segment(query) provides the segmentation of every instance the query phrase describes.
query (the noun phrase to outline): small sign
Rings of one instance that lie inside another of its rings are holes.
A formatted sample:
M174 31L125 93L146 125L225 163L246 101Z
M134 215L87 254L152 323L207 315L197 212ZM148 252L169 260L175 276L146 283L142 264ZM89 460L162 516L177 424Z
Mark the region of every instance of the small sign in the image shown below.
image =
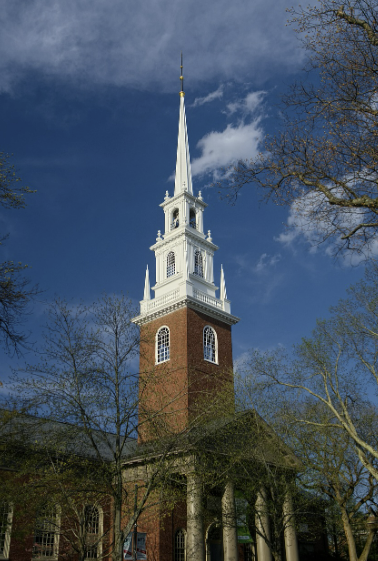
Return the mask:
M124 542L123 549L123 558L125 561L128 560L133 560L132 541L132 533L129 533Z
M237 527L237 539L238 543L253 543L253 539L247 527Z
M146 546L146 540L147 534L139 532L137 534L137 561L147 561ZM123 561L134 561L133 550L133 533L129 533L124 542L123 549Z

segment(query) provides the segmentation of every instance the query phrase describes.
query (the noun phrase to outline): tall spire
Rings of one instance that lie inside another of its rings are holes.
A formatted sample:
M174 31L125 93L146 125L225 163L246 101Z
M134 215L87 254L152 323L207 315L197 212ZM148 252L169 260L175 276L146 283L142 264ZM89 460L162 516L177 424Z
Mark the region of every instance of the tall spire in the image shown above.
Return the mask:
M222 301L227 300L227 295L225 281L223 266L224 265L221 265L221 269L220 286L220 300Z
M150 300L151 296L150 291L150 284L149 273L148 264L147 266L145 279L144 296L143 300Z
M180 100L179 126L178 135L177 158L176 164L175 185L174 195L175 196L184 191L186 191L193 195L191 169L188 138L186 120L184 100L185 94L183 88L184 84L183 69L183 58L181 53L180 79L181 83Z

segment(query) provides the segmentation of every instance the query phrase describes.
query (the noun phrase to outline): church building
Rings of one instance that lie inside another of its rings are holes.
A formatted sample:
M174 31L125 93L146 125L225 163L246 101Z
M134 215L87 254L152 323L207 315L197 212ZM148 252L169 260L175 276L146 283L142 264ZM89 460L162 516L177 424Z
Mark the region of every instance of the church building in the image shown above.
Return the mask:
M109 560L118 556L124 537L112 540L114 528L127 534L134 523L134 544L140 539L146 547L137 558L152 561L272 561L271 516L266 505L272 497L269 485L256 477L264 458L265 466L274 467L284 481L292 482L299 467L297 460L255 411L235 412L231 327L240 320L231 313L231 304L227 297L223 266L219 271L219 288L214 282L214 256L218 248L205 224L206 203L200 191L193 190L185 110L183 80L181 76L178 140L174 192L166 193L160 206L164 216L164 231L158 230L156 241L151 247L156 259L156 283L151 287L148 266L146 271L144 293L139 315L131 320L140 328L140 359L138 396L131 398L137 408L138 434L135 440L135 424L116 465L114 454L105 453L118 436L110 432L89 432L102 460L101 466L119 465L118 480L125 503L119 503L118 518L114 515L117 495L110 495L109 488L114 485L114 471L109 478L110 485L97 491L97 483L91 485L89 499L79 495L77 518L61 517L65 506L47 502L33 514L34 534L24 511L24 505L17 511L10 499L0 503L0 561L77 561L80 553L82 561ZM59 420L45 420L22 414L8 430L5 423L2 438L13 446L13 434L20 434L23 440L15 455L30 450L38 465L44 467L41 457L63 457L62 466L78 466L79 474L97 473L93 467L100 460L88 444L89 438L82 425L70 425ZM285 552L281 561L299 561L297 541L289 486L283 485L284 491L276 505L282 521L278 547ZM18 485L17 464L2 463L0 437L0 472ZM246 480L231 472L234 467L248 472L257 483L247 498ZM143 489L148 488L154 472L165 478L162 485L151 486L152 491L143 502ZM131 560L130 533L124 543L123 561ZM72 482L62 484L61 496L65 497ZM239 463L228 460L237 449ZM48 435L58 447L50 449ZM170 469L153 472L156 466ZM29 482L30 469L24 477ZM70 434L72 440L61 437ZM30 507L34 510L33 496Z
M233 407L233 367L231 327L240 320L231 313L231 304L227 297L224 270L220 268L219 297L214 280L214 255L218 248L213 241L211 231L205 229L206 204L200 191L196 193L193 187L184 99L183 76L181 78L178 140L174 192L171 196L167 190L160 206L164 214L164 231L158 230L155 244L150 247L156 257L156 283L151 287L148 266L146 272L143 299L140 303L140 314L132 320L140 327L140 398L139 412L140 424L138 444L143 445L164 435L183 433L223 392L231 396L232 403L225 405L225 416ZM257 545L238 543L235 507L234 484L227 480L219 492L220 516L212 522L203 517L203 483L193 461L183 462L182 469L186 483L186 504L176 505L171 512L158 514L153 521L138 520L138 528L147 534L147 558L159 561L253 561L271 561L272 557L266 541L259 534L256 539ZM285 534L287 561L299 561L294 525L288 524ZM263 531L267 532L268 518L261 515L258 523L264 526ZM256 498L262 510L264 506L264 491ZM125 468L126 478L129 469L126 463ZM151 419L158 419L155 424Z

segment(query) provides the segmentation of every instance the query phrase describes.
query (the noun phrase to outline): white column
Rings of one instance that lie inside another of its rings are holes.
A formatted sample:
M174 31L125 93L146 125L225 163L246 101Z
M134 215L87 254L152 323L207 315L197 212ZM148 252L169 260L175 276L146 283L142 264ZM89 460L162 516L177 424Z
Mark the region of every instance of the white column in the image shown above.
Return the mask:
M203 233L203 210L200 209L197 213L198 219L198 223L197 227L199 232L202 233Z
M256 525L257 531L256 535L257 545L257 555L258 561L272 561L271 551L264 537L270 542L269 520L267 511L266 498L266 493L263 488L257 495L256 506Z
M188 267L189 273L193 273L194 265L193 261L193 257L194 253L193 247L188 241L188 247L187 251L188 255ZM189 279L189 274L188 277Z
M238 561L237 533L235 504L234 495L234 487L232 482L228 482L225 486L222 498L222 515L223 537L223 541L224 561Z
M208 264L209 272L209 282L213 283L214 281L213 264L213 255L209 253L208 256L209 260Z
M299 561L299 556L296 536L295 525L291 495L287 492L283 506L284 524L284 534L286 557L286 561Z
M202 508L202 489L201 480L198 475L192 473L187 475L187 550L186 561L205 561L205 554L203 525Z
M204 274L205 281L206 280L210 282L208 276L209 278L208 269L208 253L205 251L203 255Z
M182 267L183 276L184 280L187 280L189 278L189 274L188 255L188 245L186 240L184 240L183 245L183 257L184 261Z
M164 252L162 252L161 256L160 265L160 269L159 282L163 282L165 280L166 274L166 256Z
M156 253L156 284L158 284L160 280L160 265L161 257L159 253Z

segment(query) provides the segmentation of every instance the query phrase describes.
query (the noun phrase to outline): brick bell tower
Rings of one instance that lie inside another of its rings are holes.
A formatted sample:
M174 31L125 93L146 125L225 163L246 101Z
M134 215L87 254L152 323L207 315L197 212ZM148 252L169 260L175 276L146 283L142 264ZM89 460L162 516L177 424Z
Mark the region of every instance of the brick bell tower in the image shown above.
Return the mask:
M139 443L170 433L182 432L223 393L230 395L233 389L231 326L240 320L231 314L230 302L227 298L223 266L220 271L220 292L218 297L213 275L214 253L218 248L213 242L210 230L205 235L204 226L204 212L207 206L202 197L201 190L196 197L193 190L184 100L183 79L181 62L181 82L178 139L174 194L170 197L168 190L160 206L164 213L164 233L158 232L155 244L150 247L156 257L156 283L152 288L154 295L152 299L148 266L146 271L144 296L140 304L140 314L132 320L140 327Z

